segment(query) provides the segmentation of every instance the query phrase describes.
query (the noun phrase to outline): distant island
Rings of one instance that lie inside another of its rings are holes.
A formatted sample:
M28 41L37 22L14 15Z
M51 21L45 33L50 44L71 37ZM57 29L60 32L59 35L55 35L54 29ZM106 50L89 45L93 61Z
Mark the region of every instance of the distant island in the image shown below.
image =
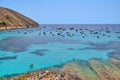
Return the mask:
M38 23L23 15L13 10L6 8L0 7L0 30L7 30L12 29L23 28L36 27L40 25Z

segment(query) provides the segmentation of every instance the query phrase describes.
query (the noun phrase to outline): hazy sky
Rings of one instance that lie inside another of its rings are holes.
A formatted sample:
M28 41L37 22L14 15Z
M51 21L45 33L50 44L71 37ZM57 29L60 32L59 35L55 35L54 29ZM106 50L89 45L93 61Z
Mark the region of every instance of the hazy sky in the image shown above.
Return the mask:
M35 20L41 24L114 24L120 24L120 0L0 0L0 6L2 7L6 7L17 11L29 17L34 20Z

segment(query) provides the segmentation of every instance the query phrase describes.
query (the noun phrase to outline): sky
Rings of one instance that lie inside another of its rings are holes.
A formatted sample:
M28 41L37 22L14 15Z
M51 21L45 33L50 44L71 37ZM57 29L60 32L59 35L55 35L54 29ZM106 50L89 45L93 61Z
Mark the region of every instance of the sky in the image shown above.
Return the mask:
M40 24L120 24L120 0L0 0L0 7L4 7L9 8L21 13L30 18L36 21Z

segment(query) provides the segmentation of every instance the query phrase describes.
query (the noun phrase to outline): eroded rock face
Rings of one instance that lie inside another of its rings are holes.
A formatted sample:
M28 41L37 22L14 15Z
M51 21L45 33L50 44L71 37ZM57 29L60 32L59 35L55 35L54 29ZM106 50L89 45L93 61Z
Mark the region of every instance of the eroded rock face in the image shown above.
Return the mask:
M89 79L95 80L99 80L99 78L95 71L92 70L90 65L85 61L84 62L80 61L80 63L76 62L71 62L65 65L62 69L62 71L66 73L66 74L70 74L75 75L78 77L82 80L91 80Z
M119 76L120 70L120 68L119 68L114 64L108 60L106 61L98 60L92 59L88 61L90 62L89 63L93 69L98 75L100 78L100 80L113 80L111 79L115 80L119 80L120 78L120 74Z
M0 7L0 30L16 29L17 28L26 28L33 27L34 26L35 27L40 25L36 22L21 14L17 12L6 8Z
M120 60L115 58L115 56L112 57L111 55L108 60L96 59L98 58L91 59L87 61L79 61L81 60L74 61L69 63L64 66L63 65L62 71L69 74L76 75L82 80L120 80ZM118 55L120 55L119 53Z

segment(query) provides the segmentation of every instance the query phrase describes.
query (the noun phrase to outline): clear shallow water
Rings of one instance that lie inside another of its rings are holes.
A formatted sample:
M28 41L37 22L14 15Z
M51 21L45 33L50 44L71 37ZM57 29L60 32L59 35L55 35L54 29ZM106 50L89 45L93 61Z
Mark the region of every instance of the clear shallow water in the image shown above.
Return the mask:
M0 31L0 76L6 75L9 74L21 73L25 72L30 71L30 67L29 69L30 64L34 64L34 70L42 68L49 67L63 63L65 63L71 60L76 59L88 60L92 58L97 58L108 59L108 53L112 52L113 51L119 51L120 49L120 48L117 47L120 47L120 25L41 25L41 27L39 28L21 29L5 31Z

